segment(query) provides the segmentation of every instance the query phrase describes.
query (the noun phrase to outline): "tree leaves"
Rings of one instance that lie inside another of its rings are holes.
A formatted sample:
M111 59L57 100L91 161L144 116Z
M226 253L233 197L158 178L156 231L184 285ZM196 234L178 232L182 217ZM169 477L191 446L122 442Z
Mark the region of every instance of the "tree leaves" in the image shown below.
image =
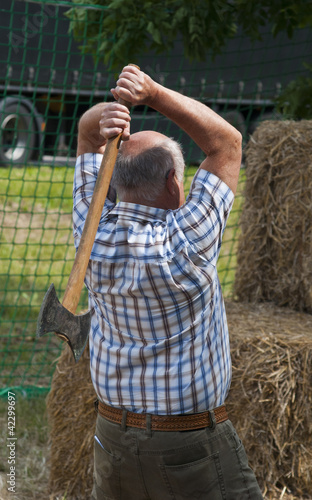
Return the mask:
M152 49L160 53L169 51L177 39L182 39L184 47L185 56L191 60L204 60L208 57L214 57L221 52L227 41L236 34L238 27L242 29L243 33L253 39L261 38L260 27L270 22L274 36L284 30L290 38L295 29L312 25L312 0L180 0L159 0L151 1L129 0L72 0L73 6L66 14L70 19L70 27L77 41L83 41L82 50L93 54L95 58L99 58L112 67L119 67Z
M306 76L298 76L295 80L291 81L276 100L276 108L278 112L282 114L285 118L297 120L302 119L312 119L312 77ZM305 63L304 66L312 73L312 65Z

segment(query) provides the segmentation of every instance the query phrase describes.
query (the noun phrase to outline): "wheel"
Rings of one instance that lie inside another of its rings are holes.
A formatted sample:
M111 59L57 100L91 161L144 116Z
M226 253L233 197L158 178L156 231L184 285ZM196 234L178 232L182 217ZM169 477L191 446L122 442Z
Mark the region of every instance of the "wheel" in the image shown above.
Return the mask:
M5 165L15 165L20 166L30 160L34 151L36 139L36 128L33 117L27 107L16 100L9 98L0 102L0 164Z

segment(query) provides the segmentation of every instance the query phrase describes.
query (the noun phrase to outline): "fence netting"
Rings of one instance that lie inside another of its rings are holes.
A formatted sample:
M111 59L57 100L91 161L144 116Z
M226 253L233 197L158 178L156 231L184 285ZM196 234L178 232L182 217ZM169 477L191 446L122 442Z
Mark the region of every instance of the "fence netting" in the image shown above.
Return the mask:
M32 394L49 390L52 374L63 343L54 335L49 334L38 340L35 335L37 318L43 298L50 284L54 283L58 297L62 299L74 258L71 218L72 206L72 188L77 138L77 122L82 113L94 104L112 99L110 89L114 84L117 74L110 63L106 64L82 50L87 40L76 42L69 30L70 18L66 14L72 6L71 2L57 2L10 0L1 0L0 13L0 215L1 219L0 236L0 373L2 394L11 387ZM285 34L274 38L263 28L262 40L254 43L239 34L225 46L224 53L213 60L208 54L205 62L191 62L184 57L182 44L178 39L175 48L164 54L146 54L134 62L159 83L206 103L241 131L245 142L263 119L279 118L275 108L275 98L291 80L305 72L304 62L308 62L312 53L312 37L309 30L298 30L290 41ZM187 163L185 185L186 192L203 155L193 142L175 126L149 108L137 107L132 110L132 131L152 128L180 141L183 147ZM239 188L225 234L219 264L219 274L225 297L233 298L232 288L236 266L236 251L239 232L239 218L243 203L244 169L242 164ZM98 6L92 19L97 21L100 32L106 9ZM78 312L87 309L87 293L83 291ZM81 6L81 16L88 20L86 6Z

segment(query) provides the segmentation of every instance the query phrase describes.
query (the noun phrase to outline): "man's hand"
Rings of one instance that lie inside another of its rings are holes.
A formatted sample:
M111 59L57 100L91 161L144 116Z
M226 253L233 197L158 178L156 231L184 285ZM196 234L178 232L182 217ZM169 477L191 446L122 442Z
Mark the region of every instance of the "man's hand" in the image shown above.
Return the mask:
M99 122L100 130L100 134L107 140L118 135L122 132L122 140L125 141L129 139L130 135L130 119L131 121L130 113L127 107L116 102L107 103L105 108L101 114L101 118Z
M129 65L123 68L116 83L116 87L110 90L117 102L120 97L133 105L146 104L151 102L157 90L157 84L147 75L135 66ZM130 136L130 113L127 107L116 102L107 104L101 115L100 124L100 134L107 140L121 133L123 141L127 141Z
M136 67L130 65L124 67L116 83L116 87L110 90L117 101L119 97L129 102L133 105L150 105L155 97L157 92L157 88L158 84L155 82L147 75Z

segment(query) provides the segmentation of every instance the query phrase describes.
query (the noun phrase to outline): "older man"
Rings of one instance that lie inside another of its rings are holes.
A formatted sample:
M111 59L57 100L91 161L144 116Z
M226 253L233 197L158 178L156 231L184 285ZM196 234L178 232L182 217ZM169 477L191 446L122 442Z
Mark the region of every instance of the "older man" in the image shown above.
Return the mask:
M146 131L130 135L130 117L128 109L117 102L94 106L80 119L74 190L74 227L75 241L78 246L101 160L107 139L121 133L123 140L93 248L85 281L92 311L92 325L90 337L91 375L99 403L95 442L95 455L93 499L158 500L170 499L255 500L262 498L258 484L248 464L244 449L228 417L224 403L229 390L231 378L231 364L226 314L216 268L223 233L236 191L241 161L241 137L239 132L206 106L160 85L134 66L125 66L112 93L134 105L141 104L150 106L170 119L186 132L204 152L205 157L194 178L186 201L183 186L184 161L180 147L176 142L156 132ZM116 205L115 190L120 200Z

